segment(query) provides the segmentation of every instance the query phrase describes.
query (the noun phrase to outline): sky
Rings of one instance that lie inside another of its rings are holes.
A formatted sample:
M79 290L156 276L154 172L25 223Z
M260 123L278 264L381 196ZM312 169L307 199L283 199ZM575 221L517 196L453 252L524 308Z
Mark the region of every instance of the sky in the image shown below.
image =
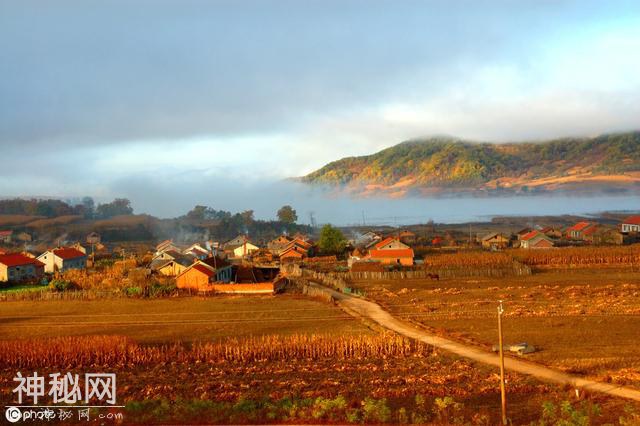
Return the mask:
M255 0L208 1L184 0L60 0L55 2L0 0L0 196L94 196L99 200L122 196L131 198L136 211L168 216L184 213L197 203L228 211L256 207L251 204L270 197L274 205L296 198L293 187L281 182L284 178L303 175L333 160L347 156L369 154L410 138L445 134L473 140L502 142L600 134L640 128L640 1L539 0L497 1Z

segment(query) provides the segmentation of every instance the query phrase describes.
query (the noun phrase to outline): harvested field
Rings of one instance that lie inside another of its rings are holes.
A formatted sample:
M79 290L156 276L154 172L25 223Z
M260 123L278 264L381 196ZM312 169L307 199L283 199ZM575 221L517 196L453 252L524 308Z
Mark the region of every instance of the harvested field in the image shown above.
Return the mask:
M431 350L426 346L392 336L350 337L306 336L268 336L261 339L277 343L274 348L266 347L260 339L218 340L207 343L214 351L203 351L201 345L139 346L122 336L64 339L49 341L53 346L70 343L94 353L78 366L78 358L59 360L62 366L48 358L51 353L46 340L40 340L32 346L29 368L37 368L40 374L69 371L80 374L98 369L118 374L118 403L125 405L125 422L154 423L169 423L173 420L184 421L185 410L189 411L190 422L249 423L295 420L304 422L357 423L402 422L448 424L455 418L464 419L465 424L497 424L499 412L498 378L493 369L477 365ZM543 402L568 400L577 406L602 406L602 413L597 420L616 421L626 402L589 394L576 402L573 390L542 384L528 377L508 375L511 417L514 424L526 424L539 418ZM11 378L18 366L0 369L0 393L3 405L12 402L6 398L13 385ZM112 362L102 359L122 350L123 346L158 359L130 359L126 362ZM0 357L7 354L6 350L19 349L25 342L5 342L0 352ZM298 408L291 412L292 404Z
M220 296L203 298L137 299L107 299L91 301L56 301L40 302L34 301L4 302L0 304L0 335L4 339L39 337L105 335L123 335L144 343L161 343L177 341L199 341L228 336L256 336L268 334L321 334L329 330L339 335L368 334L370 330L335 306L300 296L285 295L281 296Z
M496 308L500 299L505 305L504 333L507 343L527 342L541 349L527 358L571 372L618 383L640 387L640 353L637 349L637 338L640 327L640 275L626 270L594 269L551 270L524 277L461 279L446 279L436 282L429 280L353 281L354 286L365 291L368 297L376 301L397 316L420 324L442 334L489 348L497 342Z

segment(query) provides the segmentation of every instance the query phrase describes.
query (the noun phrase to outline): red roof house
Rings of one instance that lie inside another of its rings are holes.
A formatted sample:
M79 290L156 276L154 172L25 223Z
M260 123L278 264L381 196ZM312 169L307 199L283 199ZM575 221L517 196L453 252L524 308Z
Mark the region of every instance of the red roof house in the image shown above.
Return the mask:
M592 227L596 227L597 225L591 222L586 222L582 221L568 228L565 233L567 238L575 240L584 240L585 233L588 229Z
M529 249L550 248L554 246L553 242L544 234L536 230L534 230L520 237L520 247L525 249Z
M44 264L36 259L18 253L0 255L0 282L13 281L13 282L34 279L38 279L42 277L44 273Z
M405 249L374 249L369 251L368 257L372 260L378 261L384 264L395 264L407 266L412 266L414 262L414 251L410 248Z
M50 273L61 272L70 269L85 269L87 258L86 254L75 248L71 247L60 247L41 254L37 259L45 264L45 272Z
M640 233L640 216L632 216L628 217L622 222L621 227L621 232L626 234L629 233Z

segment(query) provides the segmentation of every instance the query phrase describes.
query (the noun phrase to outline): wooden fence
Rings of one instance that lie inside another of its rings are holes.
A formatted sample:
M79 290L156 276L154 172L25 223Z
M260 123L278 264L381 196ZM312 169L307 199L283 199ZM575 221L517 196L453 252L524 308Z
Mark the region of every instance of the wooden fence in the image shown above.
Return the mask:
M0 293L0 301L48 301L71 300L90 300L134 297L120 291L94 290L78 290L58 292L47 290L39 291L24 291L6 292Z
M429 279L431 274L436 274L441 278L481 277L495 277L520 276L531 275L531 268L515 261L514 264L508 267L473 267L467 268L459 267L431 268L427 270L386 271L384 272L367 271L353 272L337 272L331 274L347 280L390 280L413 279Z

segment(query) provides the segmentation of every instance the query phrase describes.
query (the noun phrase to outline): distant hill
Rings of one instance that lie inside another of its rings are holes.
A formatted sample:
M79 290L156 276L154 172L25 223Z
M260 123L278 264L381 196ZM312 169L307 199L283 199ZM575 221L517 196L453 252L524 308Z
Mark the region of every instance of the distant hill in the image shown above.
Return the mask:
M481 143L443 137L407 141L368 156L351 157L332 162L300 179L304 183L333 187L360 195L385 195L397 197L444 192L504 192L522 193L551 191L563 189L595 191L640 190L640 131L586 138L567 138L543 142L501 143Z

